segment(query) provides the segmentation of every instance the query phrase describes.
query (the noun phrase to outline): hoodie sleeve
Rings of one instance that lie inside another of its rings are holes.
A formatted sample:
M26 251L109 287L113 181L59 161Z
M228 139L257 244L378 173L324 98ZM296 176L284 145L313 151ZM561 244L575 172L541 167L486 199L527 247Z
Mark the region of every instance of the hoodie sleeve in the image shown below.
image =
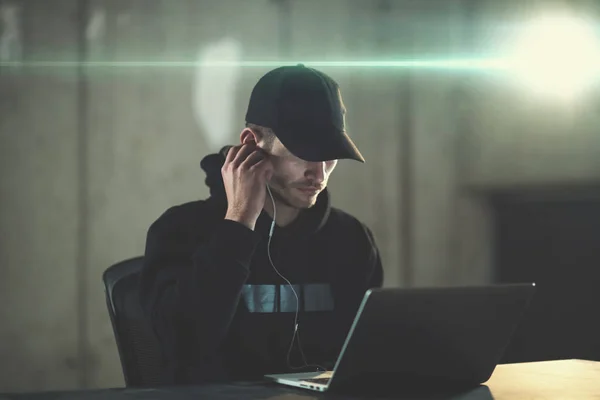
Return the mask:
M205 242L189 244L190 236L185 233L190 229L181 229L192 224L202 224L203 220L190 222L191 216L172 210L155 222L148 231L142 276L141 301L161 345L176 383L179 377L190 365L204 365L206 370L199 371L203 378L210 379L220 374L216 352L226 335L238 305L243 286L249 275L249 266L260 237L257 233L234 221L224 220L218 221L216 228Z

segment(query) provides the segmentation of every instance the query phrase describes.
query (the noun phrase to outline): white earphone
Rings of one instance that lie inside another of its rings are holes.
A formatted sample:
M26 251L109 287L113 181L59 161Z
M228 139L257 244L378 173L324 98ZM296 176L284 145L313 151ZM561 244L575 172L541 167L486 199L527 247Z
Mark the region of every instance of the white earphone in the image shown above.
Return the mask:
M300 342L300 336L298 330L299 324L298 320L299 312L299 297L290 281L279 272L272 261L270 250L271 240L274 232L276 221L276 208L275 201L270 188L267 183L266 187L271 199L273 207L273 220L270 229L267 247L268 259L276 273L289 285L296 299L296 307L294 323L294 332L287 355L287 364L290 369L295 370L301 369L307 367L315 367L324 371L328 369L316 364L308 364ZM298 338L298 347L304 363L304 365L297 367L291 366L290 357L296 337Z

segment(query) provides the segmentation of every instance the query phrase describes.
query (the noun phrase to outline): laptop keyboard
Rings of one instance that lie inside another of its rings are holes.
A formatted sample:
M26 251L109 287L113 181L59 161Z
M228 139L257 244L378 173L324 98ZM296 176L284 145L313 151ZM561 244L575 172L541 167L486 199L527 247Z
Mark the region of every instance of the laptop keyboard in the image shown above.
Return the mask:
M303 379L304 382L314 383L323 384L325 385L328 384L331 378L315 378L311 379Z

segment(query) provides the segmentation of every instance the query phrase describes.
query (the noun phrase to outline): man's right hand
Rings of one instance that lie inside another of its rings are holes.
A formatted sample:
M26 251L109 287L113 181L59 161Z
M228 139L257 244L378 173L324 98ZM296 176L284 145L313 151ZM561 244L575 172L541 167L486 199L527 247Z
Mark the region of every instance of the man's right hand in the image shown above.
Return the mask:
M225 219L236 221L254 230L255 224L263 208L266 197L266 186L273 173L273 167L266 153L256 145L255 141L248 141L241 145L235 146L228 151L225 162L221 170L228 203L228 207Z

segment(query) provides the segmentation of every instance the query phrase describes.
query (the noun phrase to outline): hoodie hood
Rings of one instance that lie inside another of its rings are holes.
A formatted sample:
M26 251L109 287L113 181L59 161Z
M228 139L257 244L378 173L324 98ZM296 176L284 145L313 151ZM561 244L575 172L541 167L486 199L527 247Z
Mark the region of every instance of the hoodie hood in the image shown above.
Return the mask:
M285 227L275 227L278 234L286 236L290 234L308 234L313 233L321 229L327 221L330 211L330 196L327 188L320 193L314 206L301 212L296 220ZM205 183L209 189L211 199L226 206L227 199L221 172L227 153L232 146L230 145L224 147L217 153L207 155L201 160L200 165L206 174ZM257 221L256 230L260 232L268 232L273 219L263 210Z
M205 182L210 191L210 197L226 200L226 195L223 181L221 173L221 169L224 163L228 150L234 146L229 145L224 147L217 153L208 155L203 158L200 163L201 169L204 170L206 175Z

